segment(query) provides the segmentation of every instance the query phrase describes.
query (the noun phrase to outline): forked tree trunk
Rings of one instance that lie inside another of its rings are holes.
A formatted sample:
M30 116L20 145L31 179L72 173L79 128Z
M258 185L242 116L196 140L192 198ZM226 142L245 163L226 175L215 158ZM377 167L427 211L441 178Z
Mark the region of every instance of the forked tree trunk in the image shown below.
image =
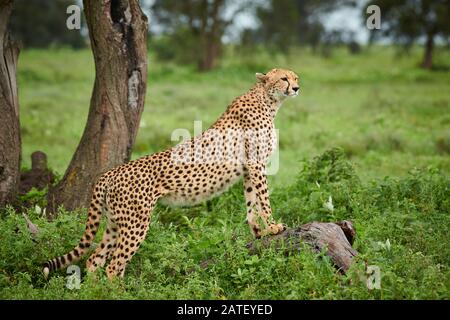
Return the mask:
M18 96L16 77L16 70L19 52L19 48L17 44L11 40L8 30L8 24L13 4L13 0L0 0L0 208L5 206L6 204L15 202L18 190L20 178L21 141L20 132Z
M92 188L100 174L129 160L139 125L141 114L143 110L147 76L147 18L140 9L138 0L84 0L84 9L90 36L91 44L95 62L96 76L87 123L82 138L67 170L61 182L49 190L48 199L48 211L54 213L61 204L69 210L88 206L90 200Z

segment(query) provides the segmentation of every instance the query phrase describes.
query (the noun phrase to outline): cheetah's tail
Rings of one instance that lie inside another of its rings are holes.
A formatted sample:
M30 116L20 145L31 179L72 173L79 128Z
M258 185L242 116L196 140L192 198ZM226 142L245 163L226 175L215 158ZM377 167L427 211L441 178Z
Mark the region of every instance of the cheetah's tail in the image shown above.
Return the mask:
M52 271L64 268L78 261L86 254L94 239L99 226L102 211L105 201L105 192L104 188L100 186L100 180L94 188L95 192L93 194L88 214L85 231L78 245L72 250L66 254L47 261L43 266L44 277L47 278L48 274Z

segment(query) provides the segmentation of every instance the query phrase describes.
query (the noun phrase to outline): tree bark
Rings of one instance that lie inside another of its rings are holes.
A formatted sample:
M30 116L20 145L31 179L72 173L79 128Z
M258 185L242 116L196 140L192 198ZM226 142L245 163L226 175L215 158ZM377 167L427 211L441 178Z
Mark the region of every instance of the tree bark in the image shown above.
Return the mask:
M54 213L58 207L62 205L69 210L88 206L90 200L92 189L99 175L112 168L129 160L139 125L140 119L144 106L144 100L146 91L147 69L147 18L140 9L138 0L112 0L96 1L84 0L84 8L95 64L96 76L87 123L79 145L63 178L57 185L49 190L48 199L48 212Z
M345 273L350 267L354 258L357 254L356 250L352 249L352 245L356 232L351 221L344 220L336 223L330 223L312 222L296 228L287 229L280 234L266 237L260 240L256 240L248 244L247 247L253 255L263 249L272 246L279 249L282 248L287 253L300 251L303 243L310 246L314 252L319 253L324 250L339 271Z
M19 45L11 39L8 29L8 24L13 4L13 0L0 0L0 207L4 207L8 203L14 204L16 200L19 185L20 177L21 142L20 129L19 114L18 93L16 77L16 71L19 52Z
M431 69L433 65L433 61L434 41L434 34L428 32L425 44L424 56L423 58L422 67L426 69Z

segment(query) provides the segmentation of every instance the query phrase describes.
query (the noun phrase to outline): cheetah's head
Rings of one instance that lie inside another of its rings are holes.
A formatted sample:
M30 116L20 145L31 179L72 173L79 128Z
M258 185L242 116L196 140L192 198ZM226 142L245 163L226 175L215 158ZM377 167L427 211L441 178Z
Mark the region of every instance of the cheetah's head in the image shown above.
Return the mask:
M268 94L272 96L278 100L282 100L287 97L296 97L299 93L299 89L298 78L297 74L292 71L284 69L273 69L266 73L256 73L256 77L258 82L263 84L264 87Z

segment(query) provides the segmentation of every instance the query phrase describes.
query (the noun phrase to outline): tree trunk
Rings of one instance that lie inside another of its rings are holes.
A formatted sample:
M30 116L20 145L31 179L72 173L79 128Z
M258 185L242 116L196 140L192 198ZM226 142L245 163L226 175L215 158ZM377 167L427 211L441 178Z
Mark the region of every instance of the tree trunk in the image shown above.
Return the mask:
M8 203L15 203L20 179L21 140L20 133L18 96L16 77L16 70L19 52L19 45L11 40L8 30L8 24L13 4L13 0L0 0L0 207L4 206Z
M424 56L423 58L422 67L426 69L431 69L433 65L433 59L432 61L433 56L434 42L434 34L430 33L428 33L426 38Z
M201 22L200 39L200 56L198 66L199 71L207 71L213 69L220 51L221 43L221 33L219 29L222 22L220 16L220 12L223 8L224 2L223 0L214 0L209 6L205 0L204 2L203 13Z
M286 253L293 252L299 252L302 248L302 243L310 246L314 252L319 253L324 250L339 271L345 273L350 267L357 253L352 247L353 242L356 232L351 221L344 220L339 222L333 223L312 222L296 228L288 229L280 234L266 237L260 240L256 240L248 244L247 247L253 254L257 253L263 249L272 246L276 248L285 250Z
M214 39L209 39L211 38L208 34L207 39L208 40L202 41L205 43L200 47L202 48L200 53L201 55L198 66L199 71L208 71L214 68L216 63L216 60L218 56L219 48L219 44L214 41Z
M129 160L139 125L141 114L143 110L146 90L147 70L147 18L140 9L138 0L122 0L96 1L84 0L84 8L95 64L96 76L87 123L81 140L62 181L49 190L48 201L48 211L54 213L61 204L68 210L89 206L92 188L100 174Z

